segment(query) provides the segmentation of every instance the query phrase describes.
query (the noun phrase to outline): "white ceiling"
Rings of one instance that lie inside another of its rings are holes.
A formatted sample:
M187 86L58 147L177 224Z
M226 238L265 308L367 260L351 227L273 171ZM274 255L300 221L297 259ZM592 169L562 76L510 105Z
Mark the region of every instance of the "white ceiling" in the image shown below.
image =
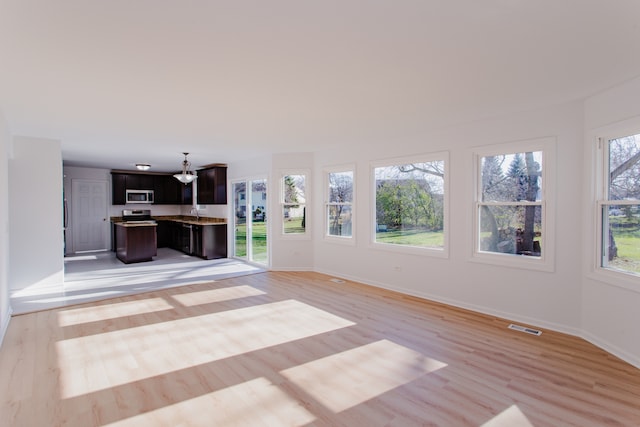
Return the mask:
M228 0L0 0L0 106L13 134L61 139L66 164L128 169L136 162L150 162L156 171L177 169L186 150L194 166L216 162L229 162L273 152L308 151L349 143L390 142L434 128L583 98L640 75L640 0Z

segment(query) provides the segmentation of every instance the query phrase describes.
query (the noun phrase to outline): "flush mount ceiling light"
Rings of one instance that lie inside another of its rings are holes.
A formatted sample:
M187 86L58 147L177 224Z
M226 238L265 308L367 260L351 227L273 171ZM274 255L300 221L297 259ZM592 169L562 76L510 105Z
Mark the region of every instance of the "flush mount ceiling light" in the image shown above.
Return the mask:
M145 171L149 169L150 169L151 165L146 163L136 163L136 167L138 170Z
M189 170L191 164L187 159L187 155L190 153L184 152L185 159L182 163L182 173L172 175L181 182L185 184L185 185L194 181L197 177L193 172Z

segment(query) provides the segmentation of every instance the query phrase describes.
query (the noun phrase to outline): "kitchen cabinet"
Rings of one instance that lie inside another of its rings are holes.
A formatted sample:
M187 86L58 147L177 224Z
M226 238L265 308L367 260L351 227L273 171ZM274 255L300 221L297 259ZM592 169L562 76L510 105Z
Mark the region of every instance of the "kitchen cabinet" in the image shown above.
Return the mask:
M197 204L201 205L220 204L227 204L227 166L213 166L207 168L201 169L197 171L198 180L197 185Z
M206 259L227 258L227 228L226 224L215 224L213 225L192 225L192 245L193 255Z
M126 177L126 181L127 189L146 190L154 190L154 176L146 174L128 174Z
M191 205L193 201L193 195L192 184L185 185L176 180L172 175L166 174L149 174L121 171L112 171L112 205L126 205L126 189L150 190L154 190L154 204L168 204L177 205L184 204Z
M154 192L155 200L154 204L184 204L184 189L185 185L181 183L171 175L158 175L154 177Z
M151 261L153 256L157 255L156 225L141 225L131 226L120 223L115 223L116 257L126 264L138 262Z
M225 223L199 224L177 220L159 220L157 228L157 247L168 247L172 249L178 250L186 254L197 256L204 259L227 258L227 226Z
M112 205L126 205L126 181L127 175L120 173L112 173Z

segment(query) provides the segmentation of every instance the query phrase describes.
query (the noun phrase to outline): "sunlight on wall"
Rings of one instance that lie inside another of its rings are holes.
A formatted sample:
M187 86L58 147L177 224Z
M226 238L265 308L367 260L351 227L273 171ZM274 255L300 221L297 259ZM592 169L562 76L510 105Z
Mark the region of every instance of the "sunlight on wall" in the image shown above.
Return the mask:
M260 295L265 295L266 293L250 286L244 285L240 286L233 286L224 288L212 289L188 293L183 293L171 296L174 299L184 306L189 307L198 305L224 301Z
M111 302L102 306L98 305L88 307L74 308L63 310L57 312L58 320L58 325L62 327L86 323L95 322L135 315L173 309L174 307L166 302L163 298L148 298L139 300L122 302L117 303Z
M534 426L521 411L516 405L512 405L501 413L482 425L481 427L511 427L515 426L522 427L534 427Z
M278 387L265 378L257 378L240 384L170 405L129 418L105 425L109 427L146 426L184 426L187 419L189 426L196 427L201 426L205 427L227 425L241 426L274 425L280 425L281 421L286 419L288 424L292 426L299 426L306 425L315 420L314 415L309 412L294 398L290 397Z
M286 300L271 303L186 318L174 319L168 314L158 322L146 325L63 340L55 344L60 372L61 398L69 398L160 375L173 371L210 363L214 361L354 325L352 322L296 300ZM229 329L234 331L232 337L228 333Z
M63 269L51 274L46 277L34 282L23 288L12 292L11 297L20 297L44 294L59 291L63 289L64 275Z
M283 375L332 411L338 413L412 381L424 375L447 366L447 364L427 357L422 354L387 340L381 340L376 342L339 353L282 371Z

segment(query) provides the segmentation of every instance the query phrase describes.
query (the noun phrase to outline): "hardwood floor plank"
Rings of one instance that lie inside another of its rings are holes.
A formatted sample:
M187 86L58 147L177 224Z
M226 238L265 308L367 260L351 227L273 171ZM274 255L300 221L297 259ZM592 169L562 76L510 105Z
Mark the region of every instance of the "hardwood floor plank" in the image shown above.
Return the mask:
M509 321L347 281L338 285L319 273L270 272L172 288L81 305L31 313L13 317L0 352L0 412L3 425L18 426L249 426L502 426L506 425L557 426L640 426L640 371L581 339L549 331L535 337L507 329Z

